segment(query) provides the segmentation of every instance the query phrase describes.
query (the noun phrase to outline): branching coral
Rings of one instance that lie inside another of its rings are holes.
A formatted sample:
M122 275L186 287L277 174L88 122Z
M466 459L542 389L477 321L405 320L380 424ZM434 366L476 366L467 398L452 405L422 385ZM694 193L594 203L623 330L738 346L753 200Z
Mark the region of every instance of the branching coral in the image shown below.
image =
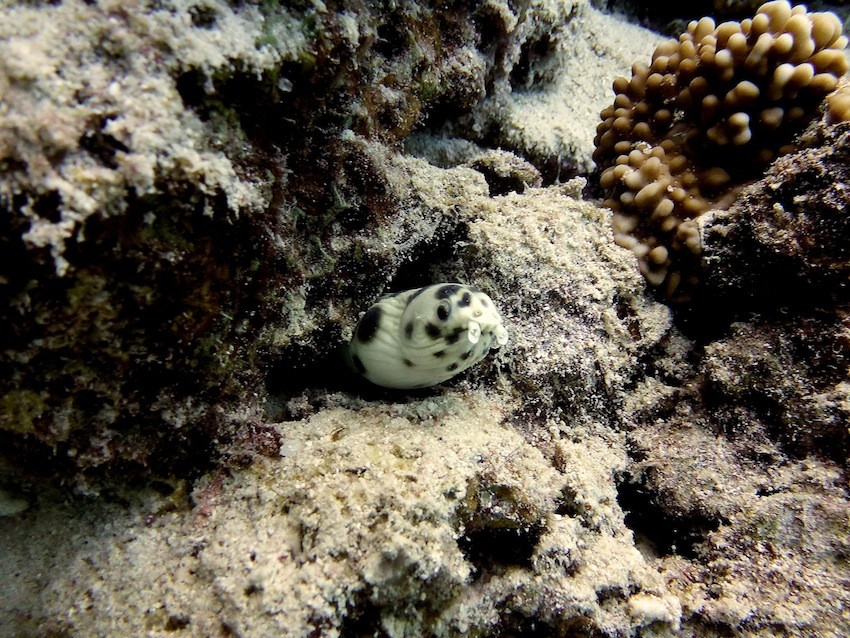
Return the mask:
M827 97L828 115L828 121L831 123L842 121L850 121L850 84L846 83Z
M646 279L670 298L685 299L699 282L700 239L693 219L709 209L728 206L742 184L758 176L769 162L792 149L793 138L816 115L824 97L837 88L849 65L843 51L848 41L834 13L809 13L805 7L782 0L764 3L753 18L719 24L707 17L690 23L685 33L658 46L649 65L633 64L631 79L617 78L613 85L616 96L613 104L602 111L594 158L601 171L600 182L608 197L605 203L615 211L614 228L616 242L636 253ZM846 93L830 101L830 117L835 120L849 117Z

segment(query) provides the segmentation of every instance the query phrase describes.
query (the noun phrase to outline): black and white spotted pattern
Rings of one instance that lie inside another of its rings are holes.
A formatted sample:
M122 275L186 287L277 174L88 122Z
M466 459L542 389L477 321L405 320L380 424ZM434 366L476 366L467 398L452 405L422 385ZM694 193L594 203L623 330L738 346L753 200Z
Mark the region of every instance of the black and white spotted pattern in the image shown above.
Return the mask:
M459 283L443 283L384 296L364 313L355 329L347 354L352 368L371 382L385 387L405 389L428 387L445 381L480 361L489 351L507 343L508 334L501 317L490 298L484 293Z

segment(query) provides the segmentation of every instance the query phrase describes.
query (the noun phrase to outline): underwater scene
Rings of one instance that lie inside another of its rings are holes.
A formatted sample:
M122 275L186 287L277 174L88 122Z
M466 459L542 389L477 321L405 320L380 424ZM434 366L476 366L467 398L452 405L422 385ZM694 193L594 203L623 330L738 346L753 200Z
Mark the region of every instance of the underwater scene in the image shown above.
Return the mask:
M611 0L0 0L0 637L410 638L845 637L850 626L850 2L710 0L681 4Z

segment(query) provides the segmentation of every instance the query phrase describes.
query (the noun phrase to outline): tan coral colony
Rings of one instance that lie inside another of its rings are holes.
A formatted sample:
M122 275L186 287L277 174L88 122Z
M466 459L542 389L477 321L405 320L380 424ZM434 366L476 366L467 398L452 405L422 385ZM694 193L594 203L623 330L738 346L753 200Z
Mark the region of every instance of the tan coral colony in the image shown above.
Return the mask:
M615 241L635 252L646 279L670 298L687 298L699 283L700 240L694 219L711 208L724 208L730 204L742 184L759 177L765 167L779 155L793 150L794 137L815 117L825 97L835 91L828 103L830 121L850 120L850 92L838 86L849 67L844 51L847 44L839 19L832 12L809 12L806 7L781 0L762 4L753 18L716 24L709 16L690 23L685 33L658 46L649 65L634 63L631 80L620 76L614 81L615 103L603 110L595 141L594 159L600 170L600 184L607 196L606 205L613 209Z

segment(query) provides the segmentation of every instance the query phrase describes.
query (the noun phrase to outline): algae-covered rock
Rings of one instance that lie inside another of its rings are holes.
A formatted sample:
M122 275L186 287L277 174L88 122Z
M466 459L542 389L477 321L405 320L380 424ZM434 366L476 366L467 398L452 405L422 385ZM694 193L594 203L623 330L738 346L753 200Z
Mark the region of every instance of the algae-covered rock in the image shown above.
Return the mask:
M593 171L593 138L598 122L598 112L610 99L610 88L614 75L628 70L634 62L662 41L659 35L624 21L621 17L593 10L584 2L542 3L534 21L507 16L516 23L514 40L504 51L502 64L511 71L505 74L496 74L492 81L492 90L467 114L446 122L438 129L440 133L515 152L536 166L547 184Z
M14 594L0 600L0 621L21 634L38 627L68 634L114 633L164 635L179 628L188 635L284 635L486 636L528 632L533 626L557 633L625 635L649 626L669 630L678 626L679 604L634 546L613 493L612 476L622 469L626 453L615 437L606 442L576 433L558 443L559 464L554 466L508 424L518 401L504 394L449 391L442 395L400 403L353 401L346 407L326 409L306 420L277 424L287 456L264 460L236 473L215 472L198 483L192 493L193 509L176 508L151 493L125 507L96 502L87 507L51 507L33 513L15 527L0 524L0 544L28 541L2 569L23 570ZM62 524L69 532L59 538L46 531Z
M413 130L454 119L501 86L520 60L519 50L544 36L540 25L570 17L558 3L478 3L435 12L429 4L407 2L385 7L355 1L330 9L322 3L103 2L9 3L0 8L0 86L4 107L0 115L0 291L6 329L0 340L1 439L9 460L33 459L37 473L107 473L182 472L216 457L216 442L233 438L233 415L263 414L267 382L278 392L301 377L301 361L328 359L341 341L344 321L388 286L405 263L434 261L461 223L459 205L485 185L479 174L466 169L446 174L406 160L393 146Z
M771 635L779 626L786 635L841 636L849 628L843 610L848 603L845 581L848 531L846 483L840 467L828 460L811 455L801 459L786 455L784 443L775 441L766 430L771 421L768 417L741 418L738 431L720 435L711 420L713 414L681 396L678 411L656 419L630 434L637 463L631 467L636 482L621 489L620 504L632 513L627 519L651 564L661 571L682 605L682 631L687 635L710 636L720 626L738 636Z
M850 198L846 184L848 179L850 124L840 123L828 126L818 122L803 138L809 147L778 158L762 179L747 188L728 211L714 211L700 221L706 278L707 294L757 303L767 300L774 305L793 303L798 299L818 301L844 297L849 265L847 243L850 233L847 214Z
M728 211L708 213L701 231L706 252L704 299L690 311L688 328L696 342L674 339L627 405L633 460L618 498L644 552L669 580L683 606L682 629L690 635L710 635L718 626L745 637L775 633L778 626L785 635L840 636L848 631L845 588L837 585L847 579L848 498L846 477L848 444L848 349L846 279L846 196L843 185L846 125L820 125L814 126L802 140L813 145L776 161L762 180L751 185Z
M224 285L245 267L233 228L247 228L247 215L261 212L267 201L262 180L239 177L233 163L211 143L208 127L183 104L176 84L190 64L210 74L232 72L234 57L256 72L280 59L282 53L255 43L260 34L257 11L223 12L219 29L186 28L189 6L168 11L111 3L95 6L78 3L39 6L23 3L5 6L0 24L0 85L4 106L0 119L0 291L5 323L0 360L4 411L0 421L6 455L56 456L55 465L143 464L174 443L185 452L195 435L190 430L177 435L161 425L160 411L179 403L188 418L209 422L208 401L201 395L217 385L226 393L239 366L219 337L233 328L234 295Z
M752 436L767 426L759 435L777 442L790 456L823 455L845 464L850 450L850 414L848 410L848 382L847 367L850 354L847 310L841 307L834 313L797 317L792 324L772 319L734 325L730 336L707 345L705 363L706 377L711 387L715 422L732 436L749 429L752 423L761 423L757 431L746 434Z

